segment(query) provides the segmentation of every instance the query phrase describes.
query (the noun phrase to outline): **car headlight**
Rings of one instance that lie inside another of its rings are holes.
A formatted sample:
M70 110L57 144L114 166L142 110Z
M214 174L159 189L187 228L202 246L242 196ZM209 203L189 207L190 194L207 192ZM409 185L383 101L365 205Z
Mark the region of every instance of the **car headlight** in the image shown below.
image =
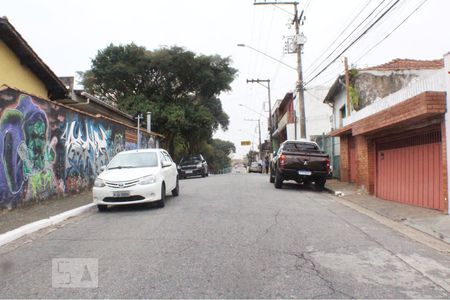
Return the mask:
M198 163L196 166L197 168L201 168L202 167L202 163Z
M144 177L139 181L139 184L144 185L151 184L156 182L156 176L152 175Z
M105 187L105 183L102 179L98 178L94 181L94 186L97 187Z
M178 164L177 169L181 169L181 166L179 165Z

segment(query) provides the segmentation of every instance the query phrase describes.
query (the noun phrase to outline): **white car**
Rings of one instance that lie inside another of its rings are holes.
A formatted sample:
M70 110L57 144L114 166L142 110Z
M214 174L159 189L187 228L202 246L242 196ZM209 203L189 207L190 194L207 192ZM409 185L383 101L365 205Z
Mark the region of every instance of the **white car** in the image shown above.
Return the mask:
M173 161L168 152L163 149L143 149L141 150L136 150L120 152L112 159L103 172L99 175L95 181L93 189L93 201L97 206L99 211L105 211L108 205L122 205L154 202L158 201L160 206L163 207L167 192L171 192L173 196L179 196L179 191L178 174L176 165Z

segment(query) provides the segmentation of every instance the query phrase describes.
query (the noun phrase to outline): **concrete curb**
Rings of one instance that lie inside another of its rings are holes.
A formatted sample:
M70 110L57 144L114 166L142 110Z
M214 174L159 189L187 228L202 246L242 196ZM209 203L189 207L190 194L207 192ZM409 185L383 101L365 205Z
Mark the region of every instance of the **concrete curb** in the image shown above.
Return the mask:
M329 188L325 188L329 193L336 196L337 202L367 216L380 223L420 243L436 250L443 253L450 253L450 244L443 240L439 239L425 231L418 229L415 227L393 220L381 215L376 212L361 206L342 197L335 191Z
M13 230L7 232L0 235L0 246L4 245L20 238L24 236L40 230L47 227L60 223L68 219L82 214L90 209L96 205L92 203L86 205L67 211L51 217L33 222L22 226Z

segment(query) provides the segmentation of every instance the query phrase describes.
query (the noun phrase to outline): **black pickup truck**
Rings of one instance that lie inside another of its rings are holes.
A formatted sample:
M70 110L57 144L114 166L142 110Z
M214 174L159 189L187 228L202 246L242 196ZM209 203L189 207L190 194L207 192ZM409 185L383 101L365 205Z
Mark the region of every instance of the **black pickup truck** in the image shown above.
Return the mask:
M293 180L299 183L310 184L308 183L314 182L318 190L322 190L325 185L326 179L330 171L330 162L328 154L321 151L318 145L314 142L305 141L287 140L281 144L279 150L275 153L273 158L270 163L270 182L275 184L275 188L282 188L283 181L288 180Z

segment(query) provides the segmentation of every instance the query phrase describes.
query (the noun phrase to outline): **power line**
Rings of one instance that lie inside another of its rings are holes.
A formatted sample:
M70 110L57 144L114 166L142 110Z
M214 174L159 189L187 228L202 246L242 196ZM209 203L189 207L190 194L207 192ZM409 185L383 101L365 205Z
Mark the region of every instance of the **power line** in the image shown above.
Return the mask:
M367 51L354 62L358 62L360 60L369 53L380 44L384 41L394 32L402 25L416 12L429 0L423 0L408 16L391 31L378 42Z
M334 41L330 43L322 53L312 62L308 68L306 68L305 72L307 72L325 55L329 48L331 48L339 39L344 33L353 23L356 19L367 7L370 3L370 0L368 0L365 4L362 9L361 8L353 18L338 35Z
M344 40L342 40L340 44L331 52L330 52L326 58L322 60L322 62L317 65L310 73L309 71L310 74L315 72L322 64L326 62L326 60L332 56L353 34L354 33L374 14L378 9L386 0L384 0L378 4L370 13L369 15L365 17L363 21L362 21L346 36Z
M380 17L379 17L361 34L354 40L342 51L328 64L319 72L310 79L305 85L305 86L315 79L316 78L321 74L334 62L344 53L352 46L358 41L372 28L387 14L397 5L400 0L396 0L387 10L382 13Z
M308 0L303 9L303 10L306 16L307 11L308 12L310 5L312 1L313 0Z
M292 16L294 16L294 14L285 9L284 9L281 7L275 4L272 4L272 5L282 11L283 11L288 14Z

